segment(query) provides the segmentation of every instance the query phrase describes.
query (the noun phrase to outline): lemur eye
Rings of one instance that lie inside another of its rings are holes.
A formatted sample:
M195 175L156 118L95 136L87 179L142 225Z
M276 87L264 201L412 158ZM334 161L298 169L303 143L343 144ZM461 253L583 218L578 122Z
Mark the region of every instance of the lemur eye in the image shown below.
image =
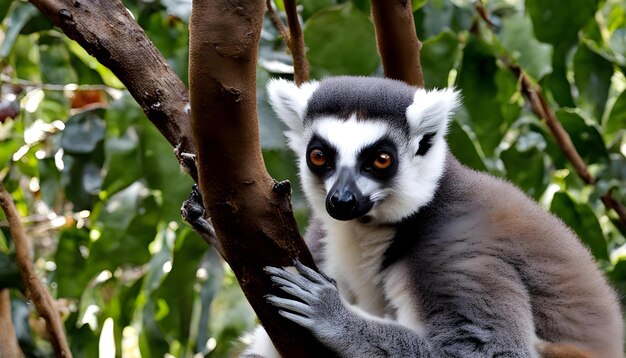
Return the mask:
M314 166L321 167L327 164L327 160L325 155L323 151L319 149L314 149L309 153L309 157L310 161Z
M386 169L390 167L393 161L392 157L389 153L383 152L382 152L378 154L377 155L373 162L373 167L381 170Z

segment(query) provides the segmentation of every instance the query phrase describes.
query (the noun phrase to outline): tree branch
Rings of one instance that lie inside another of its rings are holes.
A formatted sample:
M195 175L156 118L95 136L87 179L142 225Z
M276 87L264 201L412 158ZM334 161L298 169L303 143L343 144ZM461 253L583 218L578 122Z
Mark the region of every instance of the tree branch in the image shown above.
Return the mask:
M38 277L33 266L30 251L30 242L26 235L17 210L11 197L2 184L0 184L0 205L6 216L15 248L17 264L27 291L28 295L34 304L39 314L45 321L50 341L57 357L72 357L71 353L65 337L64 329L57 309L51 296Z
M298 16L295 0L283 0L287 17L289 29L290 41L291 45L290 48L292 54L294 66L294 80L298 86L309 80L309 64L306 57L304 40Z
M291 40L289 32L285 26L285 25L276 12L273 5L273 0L266 0L266 5L268 13L270 20L279 33L286 45L291 52L292 45L291 44Z
M187 89L127 10L119 0L99 1L67 0L29 0L70 38L76 41L100 62L111 70L126 86L131 94L142 108L147 117L161 132L174 148L178 148L178 153L195 153L192 138L188 115L185 109L189 101ZM198 179L194 168L187 168L193 178ZM184 166L190 164L179 156L179 162Z
M198 152L199 183L205 207L211 218L226 260L230 263L246 296L281 354L287 357L310 357L333 356L317 342L308 331L278 315L276 310L266 302L264 296L270 293L279 294L263 270L265 266L291 266L296 257L309 266L314 267L313 259L299 233L293 215L290 202L290 186L288 182L276 183L266 171L260 149L256 105L256 60L264 9L264 0L233 0L226 2L194 0L190 22L190 81L192 129Z
M371 0L371 9L375 27L378 47L384 69L385 77L401 80L415 86L424 87L424 82L420 59L421 43L417 36L413 17L411 0Z
M512 73L518 78L521 85L521 92L535 115L539 118L544 119L556 143L585 184L592 185L596 184L595 178L590 173L586 164L573 144L569 135L562 126L556 115L543 94L541 89L538 85L534 85L530 79L519 66L513 63L507 58L502 58L502 60ZM614 199L609 191L602 196L601 199L607 210L613 209L616 213L622 226L626 228L626 208L618 201ZM480 17L487 25L491 31L495 31L495 27L490 20L487 12L483 5L482 0L478 0L475 6Z
M292 55L294 68L294 80L298 86L309 80L309 64L307 59L303 35L300 24L295 0L284 0L285 11L287 16L289 31L286 29L284 24L272 6L273 0L266 0L266 5L268 10L268 14L273 24L279 32Z
M23 357L23 354L19 346L12 321L11 304L9 292L9 289L0 289L0 332L3 332L0 335L0 357Z

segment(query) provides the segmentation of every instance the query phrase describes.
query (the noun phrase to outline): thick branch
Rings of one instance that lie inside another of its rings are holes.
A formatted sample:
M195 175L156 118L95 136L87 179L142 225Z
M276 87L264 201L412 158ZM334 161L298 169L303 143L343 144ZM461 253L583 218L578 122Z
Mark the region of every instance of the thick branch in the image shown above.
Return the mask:
M421 43L417 36L413 17L411 0L371 0L371 9L375 27L378 47L384 69L385 77L401 80L415 86L424 87L424 83L420 59Z
M0 335L0 357L23 357L23 353L22 353L18 343L14 327L12 322L11 305L10 297L8 289L0 289L0 332L3 332Z
M188 102L188 91L184 85L127 10L119 0L97 1L69 0L29 0L70 38L76 41L100 62L111 70L127 87L129 91L142 108L147 116L173 146L178 148L180 153L195 153L188 116L185 110ZM192 177L196 178L195 168L188 168ZM179 158L180 164L187 165L183 161Z
M71 353L65 337L64 329L57 309L52 298L47 290L41 282L34 269L30 252L30 243L28 238L25 234L23 226L11 196L0 183L0 205L6 216L16 252L16 261L26 287L28 295L34 304L39 314L45 321L50 341L57 357L72 357Z
M290 266L296 257L309 266L314 266L312 258L299 234L290 205L290 187L288 183L276 183L266 172L260 148L256 107L256 59L264 9L264 0L233 0L226 2L195 0L190 21L190 81L192 128L198 151L199 182L205 206L212 220L226 260L230 263L246 295L279 351L285 357L310 357L333 356L319 345L306 330L282 318L265 300L264 295L277 292L262 269L266 266Z
M539 118L544 119L556 143L574 168L578 176L588 185L596 185L595 179L590 173L586 164L573 144L569 135L562 126L555 113L548 103L539 86L533 85L530 79L519 66L510 62L509 59L504 58L503 61L509 69L512 72L518 77L521 85L521 91L526 100L531 107L534 114ZM626 208L618 201L614 199L609 191L601 197L602 202L608 210L614 210L617 214L622 225L626 228ZM477 0L476 8L480 17L487 25L491 31L495 31L495 27L491 21L481 0Z
M288 22L290 39L290 49L293 57L294 69L294 79L297 85L299 85L309 80L309 64L306 57L304 40L298 16L295 0L284 0L284 4Z

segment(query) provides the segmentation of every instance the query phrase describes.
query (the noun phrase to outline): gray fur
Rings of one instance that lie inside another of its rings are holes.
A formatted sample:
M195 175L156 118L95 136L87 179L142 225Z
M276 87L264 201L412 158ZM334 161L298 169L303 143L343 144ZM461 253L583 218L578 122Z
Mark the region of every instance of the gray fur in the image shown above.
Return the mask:
M597 268L591 255L569 228L509 183L462 166L445 147L443 151L430 151L422 160L431 164L441 160L442 175L435 180L434 195L425 204L416 206L412 213L395 222L375 220L339 222L329 217L316 200L325 194L323 185L306 189L314 211L306 240L317 262L336 282L297 263L297 274L279 268L267 268L276 285L295 299L272 296L267 299L280 309L282 315L307 328L324 344L343 357L541 357L550 344L570 347L583 353L576 355L553 355L549 357L623 358L623 326L621 312L616 295ZM395 81L345 77L321 82L309 101L307 119L317 115L345 117L347 111L366 113L376 119L397 121L401 106L410 105L404 94L407 86ZM405 147L399 160L416 160ZM434 168L420 164L413 166L424 176L423 168ZM444 140L441 136L433 146L441 150ZM301 166L302 178L313 175ZM335 105L336 100L346 101L345 107ZM404 130L402 123L392 128Z
M321 82L309 100L305 120L305 126L312 120L318 117L327 115L347 119L350 115L355 114L361 119L382 119L390 121L397 128L408 131L406 120L406 108L413 103L415 88L410 86L403 82L380 78L356 77L341 76L328 78Z

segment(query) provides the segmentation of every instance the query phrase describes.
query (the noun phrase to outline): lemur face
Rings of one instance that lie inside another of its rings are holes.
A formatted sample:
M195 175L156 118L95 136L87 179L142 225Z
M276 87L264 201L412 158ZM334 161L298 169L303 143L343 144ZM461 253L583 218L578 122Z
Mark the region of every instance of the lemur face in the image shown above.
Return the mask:
M275 111L289 128L286 133L290 146L297 156L303 188L315 215L344 221L357 220L364 222L391 223L407 217L431 200L436 188L437 181L443 170L446 148L444 137L449 114L457 102L457 93L450 90L429 92L409 86L401 82L377 78L347 77L328 78L320 83L311 82L298 87L290 82L280 80L269 82L268 92Z
M325 193L325 208L330 216L338 220L369 219L368 214L375 206L383 201L389 188L393 186L400 163L400 155L406 151L405 141L401 139L401 135L394 136L390 127L381 121L360 121L354 116L347 120L330 117L317 119L305 130L308 134L306 151L304 157L306 161L306 168L301 175L311 176L310 184L319 189L312 192L318 195ZM399 149L397 143L401 145Z

